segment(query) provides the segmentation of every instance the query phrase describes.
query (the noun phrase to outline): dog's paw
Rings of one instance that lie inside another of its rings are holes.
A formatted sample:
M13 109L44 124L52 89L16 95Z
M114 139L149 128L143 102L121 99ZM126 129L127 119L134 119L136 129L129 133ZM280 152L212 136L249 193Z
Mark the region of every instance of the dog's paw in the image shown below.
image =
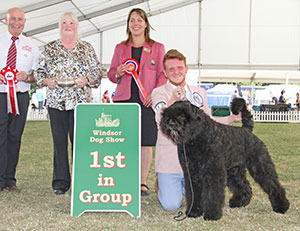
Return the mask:
M200 211L192 211L194 210L191 211L188 213L187 214L188 217L191 217L196 218L202 216L202 212Z
M289 205L290 205L288 200L285 201L285 202L281 204L277 204L276 206L271 206L273 207L273 211L279 213L283 214L289 209Z
M250 202L251 198L251 194L250 196L244 197L232 197L229 202L229 206L232 208L243 207L247 206Z
M218 220L222 217L222 213L216 213L212 214L208 213L205 213L203 217L205 221L206 220Z

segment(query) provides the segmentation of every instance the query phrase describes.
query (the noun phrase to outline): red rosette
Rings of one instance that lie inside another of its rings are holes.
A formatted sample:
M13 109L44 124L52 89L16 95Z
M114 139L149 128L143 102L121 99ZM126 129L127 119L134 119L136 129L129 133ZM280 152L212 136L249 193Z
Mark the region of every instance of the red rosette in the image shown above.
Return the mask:
M7 66L1 70L1 73L4 77L4 81L1 81L6 85L7 101L7 108L8 113L11 113L15 115L19 115L19 111L16 93L16 85L18 81L16 78L16 74L18 73L18 70L14 68Z
M147 94L143 86L137 73L139 70L139 62L136 60L132 58L129 58L125 60L124 59L123 64L124 64L128 67L127 68L124 72L128 75L131 75L135 81L144 99L148 98L147 97Z

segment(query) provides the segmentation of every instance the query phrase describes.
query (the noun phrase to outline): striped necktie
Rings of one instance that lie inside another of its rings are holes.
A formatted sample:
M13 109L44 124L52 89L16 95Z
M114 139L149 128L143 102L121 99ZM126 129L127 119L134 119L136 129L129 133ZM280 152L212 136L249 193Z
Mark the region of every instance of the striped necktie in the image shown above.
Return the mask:
M12 39L12 43L9 49L7 59L7 65L5 66L10 66L12 68L16 68L16 58L17 52L15 42L15 41L19 38L14 36L10 39Z

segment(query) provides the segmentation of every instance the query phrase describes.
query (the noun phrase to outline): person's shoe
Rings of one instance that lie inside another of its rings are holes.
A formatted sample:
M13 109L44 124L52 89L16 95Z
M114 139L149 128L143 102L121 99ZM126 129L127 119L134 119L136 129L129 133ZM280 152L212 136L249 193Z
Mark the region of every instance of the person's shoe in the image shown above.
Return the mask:
M19 193L22 191L15 185L11 185L9 186L8 186L4 189L6 189L10 192L15 192Z
M150 195L149 188L146 184L141 184L141 187L145 187L146 189L147 190L142 190L141 188L141 196L146 196Z
M60 195L65 194L68 189L64 188L56 188L58 189L54 189L54 193L57 195Z

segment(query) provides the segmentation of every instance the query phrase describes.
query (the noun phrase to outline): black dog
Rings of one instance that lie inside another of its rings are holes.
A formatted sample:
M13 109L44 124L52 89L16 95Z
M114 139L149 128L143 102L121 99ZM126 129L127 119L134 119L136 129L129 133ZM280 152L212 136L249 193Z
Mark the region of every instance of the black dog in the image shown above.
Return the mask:
M254 179L268 195L274 212L285 213L289 207L289 202L286 197L284 188L280 185L276 171L273 163L265 145L260 139L251 132L253 125L251 114L247 112L245 102L238 99L231 107L236 115L240 109L242 112L244 127L237 127L224 125L214 121L200 109L186 101L177 102L167 108L163 111L160 125L162 132L178 145L178 153L180 162L184 172L186 187L186 192L187 206L186 215L190 217L200 217L202 214L205 220L219 220L222 216L222 209L224 205L225 193L226 184L233 194L229 202L230 207L242 207L249 204L252 196L251 186L246 178L246 168Z
M252 119L253 118L252 114L248 111L245 100L242 98L237 97L233 99L231 105L231 110L233 114L238 115L240 111L242 115L242 127L246 127L247 128L251 130L249 131L252 131L254 126L254 123Z

